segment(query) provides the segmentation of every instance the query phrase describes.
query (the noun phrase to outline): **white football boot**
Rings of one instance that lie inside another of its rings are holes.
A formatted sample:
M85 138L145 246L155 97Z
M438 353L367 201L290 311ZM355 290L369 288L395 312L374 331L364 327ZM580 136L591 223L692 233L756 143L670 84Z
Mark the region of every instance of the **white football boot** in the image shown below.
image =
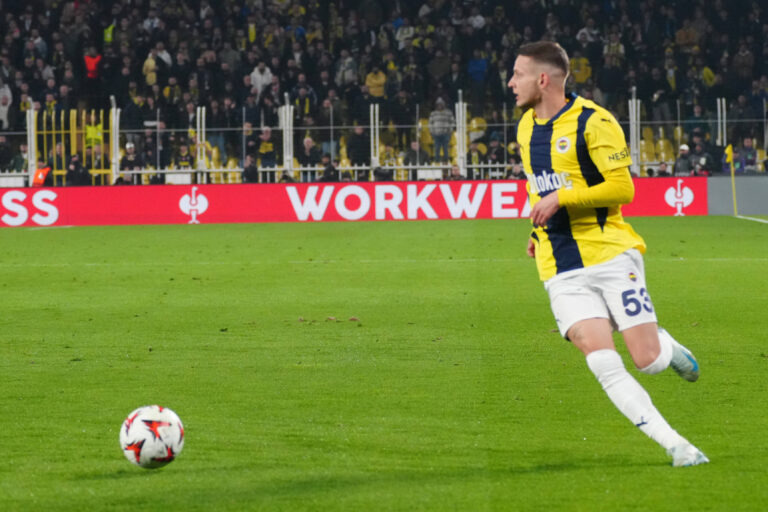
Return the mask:
M689 349L677 342L664 328L658 327L659 336L663 336L672 343L673 350L670 365L676 373L689 382L695 382L699 377L699 366L697 361Z
M673 460L672 465L676 467L684 467L710 463L709 459L700 450L690 443L685 443L673 447L667 450L668 455L672 456Z

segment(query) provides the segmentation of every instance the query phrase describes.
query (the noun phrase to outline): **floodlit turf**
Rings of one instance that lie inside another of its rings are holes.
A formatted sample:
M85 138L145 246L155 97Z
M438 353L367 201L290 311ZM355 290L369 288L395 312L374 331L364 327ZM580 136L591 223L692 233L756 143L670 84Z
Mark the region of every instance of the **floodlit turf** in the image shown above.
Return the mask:
M471 221L179 226L0 230L0 328L0 510L234 510L643 510L763 510L768 502L767 387L768 225L727 217L706 218L635 218L631 223L646 238L649 287L662 324L695 352L703 368L700 381L691 385L670 371L653 377L634 372L672 425L703 449L713 463L693 468L672 468L664 452L615 410L574 348L559 338L533 263L524 257L527 221ZM118 430L127 412L150 402L172 407L186 424L186 446L179 459L161 470L146 471L129 464L118 447Z

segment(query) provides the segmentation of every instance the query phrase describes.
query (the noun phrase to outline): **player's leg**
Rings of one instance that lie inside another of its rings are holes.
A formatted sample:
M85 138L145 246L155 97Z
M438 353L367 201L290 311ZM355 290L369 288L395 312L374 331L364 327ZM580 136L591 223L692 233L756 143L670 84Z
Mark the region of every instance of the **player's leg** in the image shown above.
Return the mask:
M689 350L679 343L665 330L657 325L655 309L646 285L642 255L636 250L630 250L598 268L594 276L612 317L623 336L636 367L645 373L656 374L671 366L681 376L689 381L697 381L699 374L698 363Z
M671 428L654 406L649 396L642 386L628 373L619 354L615 350L612 336L613 328L607 306L600 293L590 283L590 273L583 272L548 280L545 285L550 297L552 309L562 335L571 341L586 357L587 364L612 402L623 414L647 435L667 449L690 444Z
M645 389L627 371L619 354L614 350L611 336L613 328L607 319L588 319L577 323L568 330L568 338L585 354L587 364L614 405L638 428L666 449L682 444L687 444L686 440L671 428L655 407Z
M672 351L671 344L667 343L661 344L658 334L658 328L656 322L647 322L642 324L636 325L620 331L635 365L639 370L649 374L655 374L660 372L668 367L671 359Z
M675 340L663 327L658 327L658 336L662 345L667 344L672 345L672 356L670 361L670 365L676 373L686 380L694 383L699 377L699 366L697 361L690 350Z
M646 288L641 255L636 251L629 251L604 264L596 266L590 274L590 284L599 289L614 322L622 334L635 364L645 373L658 373L670 365L679 344L658 329L654 308ZM632 385L617 386L616 398L611 397L617 407L645 433L661 445L673 456L675 465L692 465L708 462L707 458L669 425L654 406L647 392L627 373L627 377L633 381ZM587 361L604 388L620 375L618 364L610 358L603 357L594 362ZM620 405L622 400L629 400L624 406Z
M682 377L691 382L697 381L699 374L699 368L698 363L692 353L685 347L678 342L664 329L660 327L654 322L650 322L623 329L622 334L626 344L636 366L641 371L648 374L656 374L670 366Z
M605 318L591 318L579 321L567 330L567 337L573 344L577 348L586 356L594 352L601 350L608 350L615 351L615 347L612 334L613 328L609 320Z

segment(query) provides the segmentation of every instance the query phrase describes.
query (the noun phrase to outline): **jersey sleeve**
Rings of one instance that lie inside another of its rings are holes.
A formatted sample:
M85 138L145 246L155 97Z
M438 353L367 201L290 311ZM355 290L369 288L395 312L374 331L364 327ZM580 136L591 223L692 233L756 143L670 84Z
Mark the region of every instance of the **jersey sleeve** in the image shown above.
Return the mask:
M598 170L603 174L611 170L630 166L632 162L624 133L621 127L614 117L609 112L597 110L590 118L585 131L585 138L591 158Z
M559 206L593 207L608 207L630 203L634 197L634 186L629 170L625 167L620 169L614 169L603 173L604 181L594 186L585 188L563 189L557 190Z

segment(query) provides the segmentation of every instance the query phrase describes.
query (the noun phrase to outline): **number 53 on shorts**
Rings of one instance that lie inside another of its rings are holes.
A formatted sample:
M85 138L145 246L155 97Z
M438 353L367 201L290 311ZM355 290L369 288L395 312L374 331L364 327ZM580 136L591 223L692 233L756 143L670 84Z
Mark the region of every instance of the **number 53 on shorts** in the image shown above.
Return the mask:
M649 313L653 313L654 311L650 297L647 291L644 287L637 289L630 289L623 291L621 295L624 308L626 315L632 317L636 316L644 310Z

